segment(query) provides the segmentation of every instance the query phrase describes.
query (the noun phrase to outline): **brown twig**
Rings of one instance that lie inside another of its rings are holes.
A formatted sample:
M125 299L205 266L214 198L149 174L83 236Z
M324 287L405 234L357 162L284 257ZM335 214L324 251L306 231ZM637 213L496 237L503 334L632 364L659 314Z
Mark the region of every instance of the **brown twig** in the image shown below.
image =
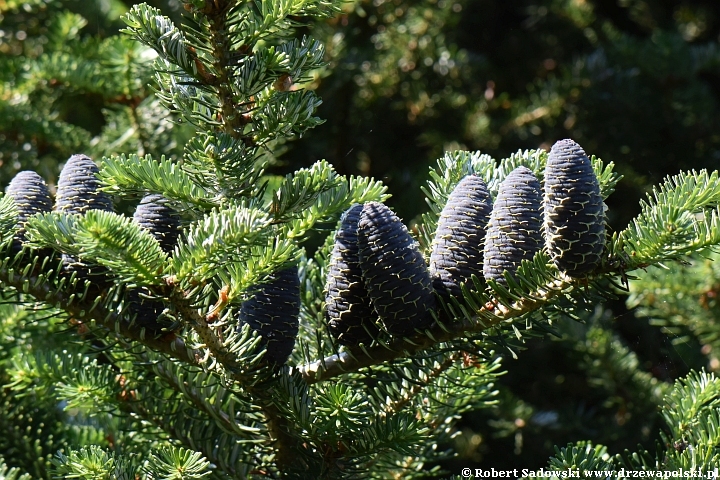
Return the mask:
M384 344L376 345L364 350L345 351L297 368L307 383L312 384L327 380L341 375L415 354L427 349L439 343L447 342L466 336L470 333L477 333L520 316L536 309L572 286L575 282L570 279L554 280L546 289L534 293L533 298L526 298L507 307L499 304L489 304L481 308L472 319L465 318L459 321L445 325L436 324L425 333L419 333L407 338L398 338Z

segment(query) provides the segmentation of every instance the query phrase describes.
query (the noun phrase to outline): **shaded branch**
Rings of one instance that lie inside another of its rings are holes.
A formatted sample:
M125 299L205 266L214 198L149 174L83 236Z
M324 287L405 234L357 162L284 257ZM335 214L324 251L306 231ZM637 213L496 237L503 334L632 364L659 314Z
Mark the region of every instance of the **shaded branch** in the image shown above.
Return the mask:
M212 355L224 368L230 376L242 386L246 392L256 399L266 419L266 423L271 439L278 451L277 460L279 467L284 471L298 467L299 441L292 435L290 422L283 415L279 408L273 403L271 395L273 388L265 382L255 383L245 374L233 355L225 346L207 320L178 289L174 289L171 300L183 318L196 332L205 344Z
M393 415L399 412L412 401L412 399L418 395L428 386L444 372L450 368L460 357L460 352L454 352L434 368L420 381L414 385L407 392L403 397L392 402L385 406L383 413L387 416Z
M200 351L188 348L183 340L175 335L151 336L145 336L142 329L132 325L124 316L106 308L96 298L90 299L77 299L75 293L69 293L55 288L45 275L37 275L33 273L35 265L31 265L25 268L23 272L19 272L7 262L0 264L0 283L14 288L18 291L32 296L38 301L58 307L66 312L75 319L82 322L93 321L97 324L116 334L140 343L171 358L193 365L200 365L200 360L204 354Z

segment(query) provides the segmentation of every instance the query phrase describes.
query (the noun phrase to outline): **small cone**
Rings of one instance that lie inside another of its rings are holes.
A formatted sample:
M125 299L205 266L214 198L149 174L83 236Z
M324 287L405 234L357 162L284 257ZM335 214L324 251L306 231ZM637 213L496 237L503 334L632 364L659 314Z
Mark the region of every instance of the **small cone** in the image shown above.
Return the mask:
M180 232L180 222L176 212L168 205L168 201L162 195L156 194L149 194L144 196L140 203L137 207L133 216L133 220L141 226L149 231L159 242L162 249L165 253L171 253L175 246Z
M52 202L48 188L44 180L35 171L21 171L12 179L6 190L6 194L13 198L18 214L18 227L19 227L11 246L11 253L18 253L22 248L22 244L25 239L25 232L24 225L30 217L36 214L50 212L52 208Z
M112 201L108 194L99 190L101 184L96 175L100 172L94 161L85 155L79 154L70 157L61 172L59 177L56 198L55 210L71 214L82 214L90 210L99 210L112 211ZM62 254L63 270L68 274L76 273L78 278L90 280L99 288L103 288L109 285L105 269L88 265L67 254Z
M299 329L300 297L300 285L297 266L274 273L269 281L257 286L256 293L242 304L239 314L239 325L249 324L251 328L260 334L266 347L265 362L279 366L284 365L294 348L295 342Z
M599 265L605 244L605 226L603 201L600 192L600 186L589 159L582 148L574 140L566 139L555 142L548 157L545 173L544 200L544 223L547 249L551 259L557 267L571 277L582 277L593 270Z

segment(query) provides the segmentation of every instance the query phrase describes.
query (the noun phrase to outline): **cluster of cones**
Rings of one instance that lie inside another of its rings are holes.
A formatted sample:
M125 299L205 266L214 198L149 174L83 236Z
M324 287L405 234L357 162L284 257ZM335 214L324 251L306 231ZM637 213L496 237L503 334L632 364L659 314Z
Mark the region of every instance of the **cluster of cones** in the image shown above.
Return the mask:
M494 202L485 182L478 175L468 175L461 180L451 194L440 216L427 266L416 243L398 217L382 204L373 202L354 206L343 215L329 264L326 288L326 308L329 331L338 342L347 346L370 343L381 330L396 336L406 336L433 325L436 295L461 297L461 283L471 284L472 276L507 286L507 275L513 278L523 260L530 260L544 247L558 269L573 278L582 278L594 270L600 262L605 243L605 216L599 184L589 159L581 147L572 140L561 140L553 146L547 160L543 187L530 169L523 166L516 168L502 182Z
M581 278L594 270L600 262L605 242L604 206L590 160L580 146L572 140L561 140L553 146L547 160L543 187L528 167L518 167L503 180L494 202L483 179L473 174L464 177L451 193L439 219L428 265L414 240L400 219L384 204L375 202L352 206L342 217L328 265L326 289L326 314L329 331L339 343L350 347L369 343L383 330L392 336L407 336L433 325L437 296L461 296L460 284L471 282L473 276L507 285L507 275L513 276L523 260L530 260L544 247L557 268L570 277ZM100 189L97 165L86 155L73 155L60 174L54 208L46 182L34 171L19 172L5 192L14 199L19 216L19 229L11 247L16 252L21 249L25 234L23 227L29 216L54 210L78 215L93 209L112 211L112 199ZM238 324L247 324L261 335L266 349L265 362L283 365L293 350L299 326L300 286L297 266L276 272L253 290L253 295L240 306ZM147 194L136 208L132 219L152 234L167 254L175 248L180 231L180 219L162 195ZM124 292L136 325L154 332L169 328L163 318L164 303L142 288L132 288ZM64 272L97 283L107 282L107 273L102 268L63 254Z

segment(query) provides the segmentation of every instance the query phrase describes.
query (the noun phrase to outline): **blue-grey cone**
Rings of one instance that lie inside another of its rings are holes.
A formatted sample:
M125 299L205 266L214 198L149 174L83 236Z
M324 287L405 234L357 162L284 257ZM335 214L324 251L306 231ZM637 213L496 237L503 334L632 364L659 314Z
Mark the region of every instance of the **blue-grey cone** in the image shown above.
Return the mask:
M79 154L70 157L64 166L59 176L57 188L55 210L68 213L81 214L89 210L99 210L112 211L112 203L111 198L107 193L99 191L101 184L97 177L99 170L94 161L85 155Z
M493 280L503 285L507 283L503 275L506 270L514 276L522 260L531 260L542 247L543 241L541 232L542 222L540 185L536 177L527 167L521 166L512 171L500 185L498 194L493 206L485 237L483 274L486 280Z
M468 175L461 180L450 195L447 202L440 215L436 232L432 244L429 270L437 291L442 294L447 293L458 297L461 293L460 284L470 282L472 274L483 278L483 260L486 229L492 209L492 199L485 183L478 175Z
M163 251L167 253L171 252L175 247L180 230L180 222L176 212L169 206L166 198L158 194L149 194L144 196L134 213L133 220L148 231L160 244ZM164 305L161 301L145 298L141 295L142 289L134 288L127 291L127 300L130 304L129 311L136 314L135 325L156 332L169 328L173 323L159 318L164 309Z
M158 194L149 194L144 196L134 213L133 220L142 227L148 230L159 243L162 249L165 253L169 253L175 248L180 231L180 222L176 211L170 207L166 198Z
M547 252L557 268L572 277L582 277L596 268L600 262L605 243L605 229L604 208L598 180L593 170L591 162L582 148L574 140L566 139L555 142L548 156L545 173L544 198L544 222Z
M241 304L239 315L239 325L249 324L251 328L259 333L266 347L265 362L279 366L285 364L294 347L299 328L300 298L300 284L297 267L291 267L275 273L268 281L255 287L253 296Z
M391 334L404 336L411 335L415 329L423 329L432 325L433 319L430 313L435 309L435 299L430 276L417 244L399 218L383 203L371 202L363 206L358 225L359 260L364 284L376 312L382 320L386 330Z
M375 314L372 307L362 279L362 271L359 264L358 239L357 233L360 216L363 206L358 204L353 206L343 214L329 261L326 286L326 311L329 331L334 338L343 345L352 346L362 343L368 344L377 333L378 329L374 322Z
M35 214L51 212L52 206L52 202L49 190L43 178L33 171L21 171L12 179L6 190L6 195L12 198L15 204L18 215L18 230L15 237L12 242L11 251L15 253L21 249L25 236L24 225L29 218Z
M112 201L108 194L99 190L101 184L96 175L100 171L94 161L85 155L79 154L70 157L61 171L58 181L55 206L56 211L72 214L82 214L90 210L99 210L112 211ZM100 286L105 286L107 280L105 268L92 267L67 254L62 254L64 272L70 274L75 271L79 278L92 280Z
M136 315L133 324L136 328L144 328L154 333L158 333L172 326L173 322L168 319L161 318L161 315L164 310L164 305L161 301L145 297L149 292L143 288L128 289L126 295L126 301L128 304L128 311Z

